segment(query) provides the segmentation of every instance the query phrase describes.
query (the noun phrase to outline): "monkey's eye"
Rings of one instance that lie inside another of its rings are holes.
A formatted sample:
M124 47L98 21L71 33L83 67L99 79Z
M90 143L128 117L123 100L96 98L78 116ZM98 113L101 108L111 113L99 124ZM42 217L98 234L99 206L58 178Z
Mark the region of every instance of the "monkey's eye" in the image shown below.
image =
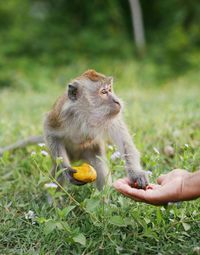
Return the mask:
M102 89L101 92L103 94L107 94L107 90L106 89Z
M108 90L110 92L112 92L111 86Z

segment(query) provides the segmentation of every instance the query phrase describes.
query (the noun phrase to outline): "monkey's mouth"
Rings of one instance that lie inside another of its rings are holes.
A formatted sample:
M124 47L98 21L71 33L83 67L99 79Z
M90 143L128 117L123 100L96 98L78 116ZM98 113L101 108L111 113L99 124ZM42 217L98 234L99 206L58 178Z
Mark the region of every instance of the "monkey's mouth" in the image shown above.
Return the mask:
M113 101L115 105L115 110L113 112L114 115L119 113L121 109L121 105L119 101L117 100L113 100Z

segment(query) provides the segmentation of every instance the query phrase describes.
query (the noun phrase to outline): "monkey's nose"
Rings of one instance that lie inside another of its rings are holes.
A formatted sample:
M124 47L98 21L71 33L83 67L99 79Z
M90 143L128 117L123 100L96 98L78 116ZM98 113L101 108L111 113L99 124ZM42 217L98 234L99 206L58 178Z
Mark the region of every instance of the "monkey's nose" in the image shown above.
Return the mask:
M121 106L121 105L119 101L115 99L113 99L114 103L117 103L115 104L119 105L120 108Z

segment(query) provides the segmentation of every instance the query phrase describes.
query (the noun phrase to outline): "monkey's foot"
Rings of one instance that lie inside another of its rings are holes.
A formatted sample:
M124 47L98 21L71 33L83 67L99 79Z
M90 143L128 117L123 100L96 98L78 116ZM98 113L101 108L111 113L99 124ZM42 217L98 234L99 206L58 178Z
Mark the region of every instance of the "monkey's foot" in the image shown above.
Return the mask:
M129 178L131 182L131 186L134 188L142 189L146 189L147 186L149 182L147 177L147 173L146 175L145 171L141 171L136 173L135 173L131 176Z

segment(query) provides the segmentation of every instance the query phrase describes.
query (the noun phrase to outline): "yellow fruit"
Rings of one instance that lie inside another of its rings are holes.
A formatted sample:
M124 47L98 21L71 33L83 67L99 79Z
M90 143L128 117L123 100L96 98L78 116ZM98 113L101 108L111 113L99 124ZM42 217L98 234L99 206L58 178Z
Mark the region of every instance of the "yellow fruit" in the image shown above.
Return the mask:
M73 177L77 180L85 182L92 182L96 180L96 176L97 176L95 169L90 165L86 163L82 164L82 165L77 167L73 167L77 172L73 174Z

